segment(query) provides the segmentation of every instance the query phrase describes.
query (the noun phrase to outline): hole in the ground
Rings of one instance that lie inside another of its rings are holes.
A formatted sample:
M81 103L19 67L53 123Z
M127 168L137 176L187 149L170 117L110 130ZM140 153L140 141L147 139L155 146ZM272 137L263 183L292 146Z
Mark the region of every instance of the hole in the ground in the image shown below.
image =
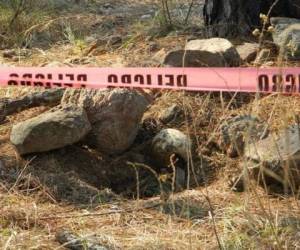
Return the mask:
M127 198L146 197L156 196L161 194L161 192L169 193L173 190L177 191L179 186L177 183L181 181L180 190L184 189L185 183L185 171L178 167L176 170L177 174L176 179L172 179L172 168L160 169L150 167L144 156L140 153L128 152L119 157L109 158L101 155L87 148L73 145L59 150L38 154L30 163L25 174L25 178L30 173L30 178L47 190L48 194L58 201L64 201L77 204L86 204L97 201L109 201L109 198L105 197L106 194L110 197L114 199L114 193L119 194ZM103 193L101 190L107 190L112 189L113 193ZM18 187L25 190L29 185L21 185ZM33 159L29 155L27 159ZM172 185L172 181L177 182Z
M182 159L175 157L178 160L176 164L176 176L173 180L173 168L169 166L164 167L158 166L147 157L147 143L143 143L144 147L131 148L131 151L125 153L120 156L109 157L101 154L87 147L80 145L73 145L58 150L26 156L24 160L24 165L29 161L30 163L24 172L22 168L12 173L7 173L12 178L4 178L17 188L25 193L31 194L35 192L40 192L47 195L48 198L58 201L63 201L75 204L87 204L103 202L108 202L112 199L116 198L116 194L128 198L160 196L162 192L168 194L173 191L177 192L186 189L186 163ZM190 187L209 181L209 179L202 175L203 171L199 169L203 167L210 177L212 168L210 165L202 161L197 168L191 171L191 182ZM21 172L23 177L19 180L16 186L15 182Z

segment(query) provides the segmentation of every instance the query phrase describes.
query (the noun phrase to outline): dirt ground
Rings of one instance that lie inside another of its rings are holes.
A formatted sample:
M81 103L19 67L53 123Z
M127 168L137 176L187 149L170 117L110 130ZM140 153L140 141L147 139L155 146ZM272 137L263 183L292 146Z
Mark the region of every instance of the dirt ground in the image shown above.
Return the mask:
M254 115L264 122L273 133L297 121L300 110L300 97L274 94L266 96L252 94L208 93L161 91L155 93L156 99L144 115L139 134L133 146L123 155L113 157L100 154L80 143L56 151L20 158L8 140L12 125L46 111L48 107L33 108L8 117L0 126L0 249L64 249L54 238L59 229L68 229L83 238L96 235L98 241L109 249L299 249L300 214L298 195L284 195L280 193L270 193L252 180L246 192L233 192L228 185L232 176L239 176L244 158L230 158L218 146L221 122L230 117L238 115ZM170 31L159 25L160 17L153 14L159 9L159 1L144 1L128 0L100 1L96 0L48 15L33 26L27 27L26 48L15 49L15 55L10 57L0 57L0 64L19 66L103 66L116 67L139 66L160 66L163 52L182 47L190 37L206 38L201 23L201 11L202 1L196 1L187 24L182 24L189 6L187 1L176 1L171 7L177 27ZM138 179L135 170L128 162L142 164L147 156L149 138L159 130L168 127L176 128L191 136L194 146L191 168L196 175L191 174L190 188L173 194L166 200L157 186L156 180L148 170L141 167ZM185 114L173 123L166 125L159 122L160 113L174 103L183 108ZM0 98L18 97L35 90L28 88L1 88ZM12 43L18 44L16 38L6 38L2 52L13 47ZM150 18L143 15L155 15Z

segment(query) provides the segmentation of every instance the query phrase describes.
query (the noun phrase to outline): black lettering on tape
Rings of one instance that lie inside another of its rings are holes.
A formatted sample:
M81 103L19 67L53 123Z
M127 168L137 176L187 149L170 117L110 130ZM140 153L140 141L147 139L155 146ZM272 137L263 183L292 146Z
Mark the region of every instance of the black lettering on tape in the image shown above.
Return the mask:
M45 88L48 89L52 88L51 83L50 82L46 82L45 84Z
M18 84L19 83L15 80L9 80L7 84L10 86L17 86Z
M268 75L262 74L263 75L259 75L258 78L258 87L259 91L269 91L269 79Z
M59 83L55 82L54 81L53 86L58 87L62 87L62 83Z
M29 81L22 81L21 80L20 85L25 86L31 86L31 83L33 82Z
M121 78L121 82L125 84L131 84L132 82L132 76L128 74L124 75L122 75Z
M44 86L42 82L33 82L33 85L36 87L43 87Z
M283 76L279 74L276 74L272 76L272 80L273 84L272 89L274 92L282 92L283 90Z
M163 85L163 76L162 75L158 75L158 85L161 85L159 86Z
M30 78L31 79L32 78L32 74L23 74L22 78Z
M144 85L144 76L142 75L135 75L134 77L134 81L140 83L138 84Z
M175 81L174 77L175 79L174 75L167 75L164 77L169 78L169 81L165 83L167 86L174 86L175 82Z
M297 91L296 88L296 80L294 75L290 74L289 74L287 75L286 76L286 83L289 83L287 84L286 84L285 88L286 92L293 93L295 93Z
M45 78L44 74L36 74L35 77L37 79L45 79Z
M111 83L118 83L118 76L113 74L112 74L108 76L108 82Z
M18 81L14 80L10 80L6 83L10 86L17 86L19 84ZM19 76L19 75L15 73L12 73L8 76L10 77L14 78L12 77L18 78Z
M87 75L85 74L81 74L77 76L77 81L82 81L87 82Z
M177 86L180 87L187 87L187 75L178 75L177 78Z
M147 85L152 85L152 77L149 73L146 77L147 81Z

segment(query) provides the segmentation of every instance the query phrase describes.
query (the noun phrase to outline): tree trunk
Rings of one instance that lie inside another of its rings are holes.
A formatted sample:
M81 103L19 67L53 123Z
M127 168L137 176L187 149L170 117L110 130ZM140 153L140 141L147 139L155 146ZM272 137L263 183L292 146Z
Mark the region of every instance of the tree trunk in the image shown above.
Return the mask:
M203 11L205 23L209 36L229 37L242 36L247 36L256 28L260 27L261 22L259 17L260 13L267 14L274 2L278 1L272 10L271 16L279 16L300 18L300 0L205 0L204 10Z

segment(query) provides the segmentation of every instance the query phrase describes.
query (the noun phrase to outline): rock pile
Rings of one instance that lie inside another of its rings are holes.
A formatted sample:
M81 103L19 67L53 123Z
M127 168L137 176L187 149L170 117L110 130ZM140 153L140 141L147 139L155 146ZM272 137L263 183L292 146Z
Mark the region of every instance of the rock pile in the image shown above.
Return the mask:
M11 133L11 141L21 155L30 153L43 152L60 148L80 141L84 139L92 146L94 146L101 152L109 154L116 154L125 151L133 142L137 134L140 121L149 103L146 97L141 93L124 89L102 90L76 90L70 89L65 91L61 105L51 110L36 117L20 123L13 126Z
M86 140L91 146L95 146L98 151L108 154L118 154L123 152L130 147L136 137L139 127L141 119L147 107L150 103L146 96L140 92L126 89L121 89L89 90L84 90L68 89L65 93L62 99L62 106L73 104L83 108L86 112L92 128Z
M73 202L83 202L88 203L92 197L99 197L98 184L102 187L116 187L115 191L128 192L118 184L130 186L135 178L133 169L128 166L128 162L145 164L145 156L140 155L141 151L134 152L130 148L134 142L140 129L141 121L148 106L151 102L151 96L142 91L115 88L102 90L80 89L65 89L59 105L37 116L14 125L11 131L10 140L19 155L38 154L35 163L36 168L31 167L30 171L43 183L47 186L56 186L54 193L58 200L63 199ZM180 163L189 161L191 151L191 141L188 136L176 129L164 129L144 138L137 139L150 144L146 154L154 159L156 170L161 173L163 168L167 168L175 178L176 189L185 187L186 175L185 165L178 165L176 156L180 158ZM171 106L160 119L167 123L173 122L182 115L182 109L178 106ZM93 149L101 155L101 160L88 151L86 153L83 148ZM168 167L174 154L174 168ZM157 180L152 178L149 184L157 186ZM110 159L119 159L114 163L106 164ZM59 175L61 168L65 169ZM63 191L68 186L68 192ZM88 172L92 175L87 178ZM165 188L169 189L169 183ZM85 198L78 194L84 194Z

